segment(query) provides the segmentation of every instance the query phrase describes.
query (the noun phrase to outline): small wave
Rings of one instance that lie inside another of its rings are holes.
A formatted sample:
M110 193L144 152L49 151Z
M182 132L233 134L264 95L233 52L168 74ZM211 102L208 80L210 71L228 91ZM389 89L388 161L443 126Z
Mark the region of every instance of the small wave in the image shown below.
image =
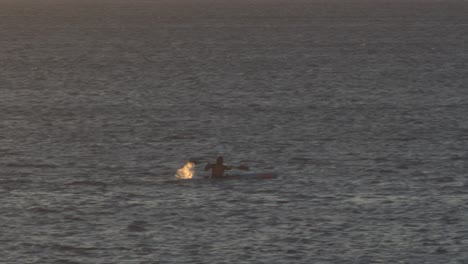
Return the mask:
M61 259L57 259L59 260L55 260L55 261L51 263L54 264L81 264L81 262L73 261L74 260Z
M89 253L90 251L99 250L99 248L87 247L77 247L69 245L57 244L53 244L49 246L54 250L61 251L72 252L81 255L89 255Z
M105 248L97 247L81 247L69 245L59 244L52 244L47 246L47 248L54 250L68 252L72 252L81 255L90 255L92 251L105 250L114 250L123 251L130 250L129 248L121 247L108 247L110 248L104 247Z
M28 210L36 213L46 214L51 213L56 213L60 212L58 210L42 207L30 207L32 208L28 208Z
M194 136L188 135L174 135L170 136L167 136L165 139L165 141L177 140L194 139Z
M42 244L38 244L29 242L21 242L17 244L19 246L25 248L32 248L36 247L40 248L44 248L46 247Z
M462 161L468 159L467 157L459 155L454 155L450 157L450 160L455 161Z
M16 179L7 179L5 180L0 180L0 186L5 187L6 187L9 189L14 189L23 187L31 183L33 183L34 182L30 180Z
M5 167L18 168L56 168L59 166L52 164L41 164L23 163L8 163L4 164Z
M451 183L456 181L453 177L449 176L444 176L440 177L433 178L427 179L432 182L439 183Z
M131 232L141 232L146 231L146 228L143 226L147 224L147 222L145 221L134 221L127 226L127 230Z
M397 171L390 169L380 169L377 171L383 174L396 174L397 172Z
M64 185L71 186L94 186L103 187L107 187L107 184L103 182L97 181L75 181L71 182Z
M85 219L72 215L66 215L62 218L66 220L79 221L85 221Z
M438 247L434 252L434 254L447 254L448 252L448 250L442 247Z
M18 179L2 179L1 181L0 179L0 184L8 184L10 183L21 184L34 182L30 180Z

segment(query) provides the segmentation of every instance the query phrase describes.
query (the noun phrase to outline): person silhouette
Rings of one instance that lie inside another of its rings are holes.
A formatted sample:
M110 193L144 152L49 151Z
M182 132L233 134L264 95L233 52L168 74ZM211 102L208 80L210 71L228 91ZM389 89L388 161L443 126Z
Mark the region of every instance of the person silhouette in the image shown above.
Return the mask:
M217 159L215 164L212 164L208 163L205 167L205 171L212 169L211 170L211 177L214 178L222 178L224 175L225 170L230 170L234 167L230 166L226 166L223 164L223 160L224 161L222 156L219 156Z

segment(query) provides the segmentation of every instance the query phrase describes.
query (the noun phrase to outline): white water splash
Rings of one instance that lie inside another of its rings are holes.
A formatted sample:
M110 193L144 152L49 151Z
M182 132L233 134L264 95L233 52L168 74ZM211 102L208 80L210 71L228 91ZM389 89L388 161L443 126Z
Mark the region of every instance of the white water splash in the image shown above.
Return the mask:
M191 161L188 161L182 168L178 169L175 175L176 178L179 179L192 179L195 174L195 163Z

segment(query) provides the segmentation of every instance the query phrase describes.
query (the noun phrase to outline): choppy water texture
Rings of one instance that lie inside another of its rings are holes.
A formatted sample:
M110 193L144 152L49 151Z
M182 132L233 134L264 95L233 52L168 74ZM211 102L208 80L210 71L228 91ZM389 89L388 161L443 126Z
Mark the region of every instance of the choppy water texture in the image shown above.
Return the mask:
M0 263L84 263L468 263L468 85L468 5L466 1L294 1L265 0L217 1L144 1L0 0ZM173 173L190 158L214 161L217 154L224 154L227 164L248 164L254 172L277 171L278 180L176 181Z

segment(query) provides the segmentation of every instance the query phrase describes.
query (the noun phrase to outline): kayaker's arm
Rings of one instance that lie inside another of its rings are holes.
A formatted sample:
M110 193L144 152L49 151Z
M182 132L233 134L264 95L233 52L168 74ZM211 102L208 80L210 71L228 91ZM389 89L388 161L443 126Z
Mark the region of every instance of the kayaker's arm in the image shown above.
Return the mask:
M207 163L207 164L204 169L206 171L213 168L213 164Z
M239 165L241 166L224 166L224 169L227 170L237 169L240 170L249 171L249 167L244 165Z

